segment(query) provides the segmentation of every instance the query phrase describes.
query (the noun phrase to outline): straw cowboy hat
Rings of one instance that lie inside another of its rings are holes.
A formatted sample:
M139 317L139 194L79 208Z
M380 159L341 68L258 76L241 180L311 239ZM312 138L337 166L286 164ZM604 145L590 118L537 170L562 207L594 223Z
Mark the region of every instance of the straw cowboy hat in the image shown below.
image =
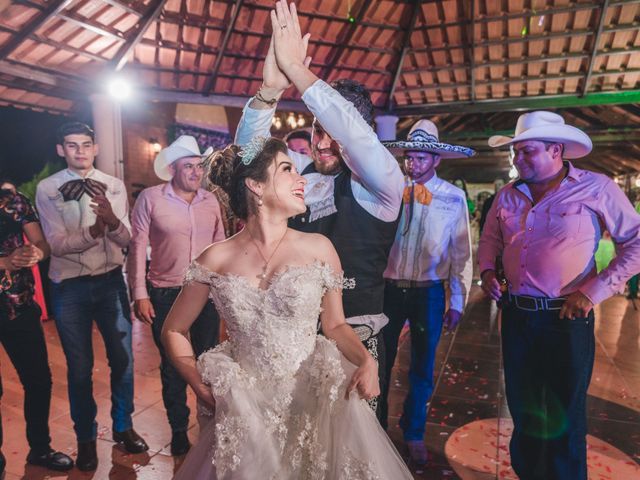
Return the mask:
M212 147L207 148L204 153L201 153L197 143L193 136L185 135L181 135L170 145L160 151L154 162L154 171L159 178L165 181L171 180L172 176L170 165L181 158L190 157L199 157L204 158L210 155L213 151Z
M564 119L556 113L544 111L536 111L523 114L518 118L514 137L498 135L490 137L488 141L489 146L496 148L527 140L535 140L546 141L563 144L564 148L563 157L570 159L584 157L592 151L592 141L581 129L565 124Z
M414 124L409 133L406 141L388 141L380 142L395 154L405 150L422 151L438 154L442 158L448 159L470 157L476 154L474 150L463 146L446 144L439 142L438 130L434 123L423 118Z

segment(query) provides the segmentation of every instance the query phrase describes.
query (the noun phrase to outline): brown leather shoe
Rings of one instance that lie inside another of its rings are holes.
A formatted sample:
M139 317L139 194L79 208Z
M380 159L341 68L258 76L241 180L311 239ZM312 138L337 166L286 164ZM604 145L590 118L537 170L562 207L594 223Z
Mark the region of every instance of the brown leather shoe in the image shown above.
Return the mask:
M133 454L140 453L148 450L148 446L144 439L137 434L132 428L128 430L123 432L113 432L113 440L118 443L122 444L128 452Z
M76 461L76 465L79 470L84 471L91 471L96 470L98 463L97 453L96 446L96 440L85 442L78 442L78 452Z

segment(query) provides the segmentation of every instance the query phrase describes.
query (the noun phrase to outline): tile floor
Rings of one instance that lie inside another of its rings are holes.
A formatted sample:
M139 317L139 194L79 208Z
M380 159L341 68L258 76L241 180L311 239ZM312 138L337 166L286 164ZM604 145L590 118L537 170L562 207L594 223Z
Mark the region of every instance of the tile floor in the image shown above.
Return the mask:
M482 295L478 288L474 287L465 317L456 333L443 335L437 354L436 369L437 386L431 403L425 440L432 454L430 464L419 470L410 465L416 479L466 479L515 478L509 468L506 444L510 427L503 391L498 325L495 309ZM96 331L94 338L96 355L94 389L98 404L99 439L98 443L99 467L94 473L84 473L76 470L63 474L25 465L27 449L22 411L22 390L16 374L4 351L0 348L0 360L4 390L1 406L5 437L2 449L8 460L6 479L72 479L121 480L138 479L169 480L181 461L170 456L168 449L170 433L161 399L158 363L159 358L148 328L136 321L134 325L136 430L149 442L150 450L146 454L130 455L111 441L108 369L101 340ZM618 295L597 308L597 341L596 362L589 394L590 465L592 478L640 479L640 339L640 302L634 303ZM46 322L45 328L54 383L50 422L54 447L75 457L76 444L70 420L66 388L66 365L53 322ZM404 330L401 340L401 352L394 372L390 406L390 434L402 454L406 455L397 423L407 385L408 353L408 331ZM190 435L194 441L198 430L194 417ZM454 448L456 444L465 445L462 453ZM192 408L195 400L190 394Z

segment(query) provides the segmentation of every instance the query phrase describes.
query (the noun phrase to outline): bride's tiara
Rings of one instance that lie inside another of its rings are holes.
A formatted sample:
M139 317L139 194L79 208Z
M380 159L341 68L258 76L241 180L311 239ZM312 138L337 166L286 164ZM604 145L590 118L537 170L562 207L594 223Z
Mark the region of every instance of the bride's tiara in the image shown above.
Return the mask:
M242 163L248 166L257 156L264 148L269 138L264 136L255 136L244 146L242 148L238 154L242 159Z

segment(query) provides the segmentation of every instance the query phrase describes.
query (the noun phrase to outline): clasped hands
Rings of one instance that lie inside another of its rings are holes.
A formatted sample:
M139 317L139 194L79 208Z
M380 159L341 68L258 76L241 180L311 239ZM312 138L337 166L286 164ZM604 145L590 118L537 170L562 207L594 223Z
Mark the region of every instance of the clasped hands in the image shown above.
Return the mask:
M90 206L96 215L96 221L90 228L90 233L93 238L103 237L107 228L111 231L113 231L118 228L120 221L113 211L111 204L105 195L94 195Z
M302 35L296 8L294 3L287 5L286 1L280 0L276 2L276 7L270 14L273 31L263 70L263 83L260 92L265 99L279 98L285 90L291 86L290 78L296 69L307 69L311 61L311 57L306 56L310 34Z
M7 258L9 265L9 270L18 270L22 268L30 268L44 258L44 252L36 246L32 244L27 244L15 249L9 254Z

